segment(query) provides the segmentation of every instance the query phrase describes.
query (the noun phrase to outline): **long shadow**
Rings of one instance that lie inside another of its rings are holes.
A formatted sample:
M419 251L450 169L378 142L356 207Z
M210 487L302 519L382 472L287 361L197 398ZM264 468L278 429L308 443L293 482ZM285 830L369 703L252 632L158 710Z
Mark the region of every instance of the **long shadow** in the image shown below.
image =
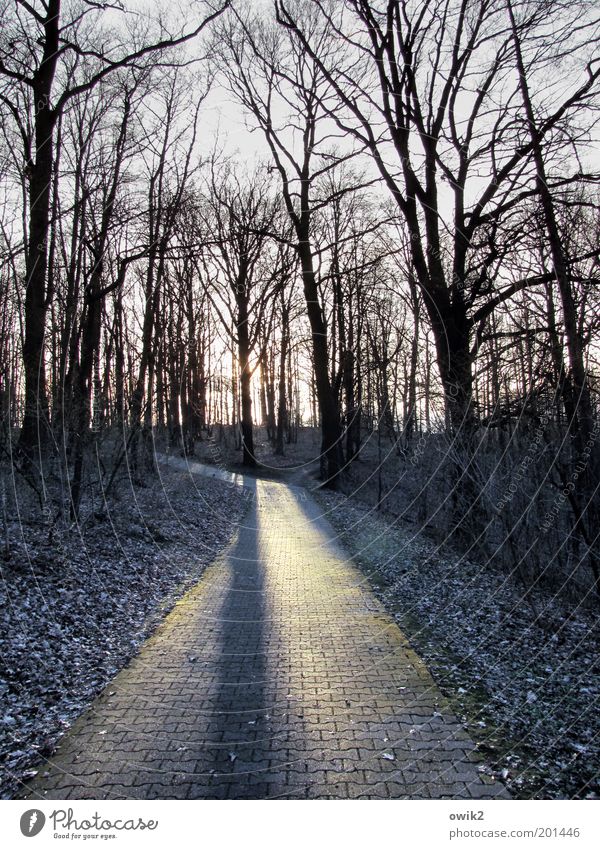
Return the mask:
M212 770L202 794L206 798L260 798L264 795L263 776L269 765L269 718L266 695L268 669L266 656L265 619L268 614L265 598L265 567L259 555L259 513L255 492L254 499L240 529L237 541L227 556L228 585L217 623L215 669L218 685L211 706L211 742Z

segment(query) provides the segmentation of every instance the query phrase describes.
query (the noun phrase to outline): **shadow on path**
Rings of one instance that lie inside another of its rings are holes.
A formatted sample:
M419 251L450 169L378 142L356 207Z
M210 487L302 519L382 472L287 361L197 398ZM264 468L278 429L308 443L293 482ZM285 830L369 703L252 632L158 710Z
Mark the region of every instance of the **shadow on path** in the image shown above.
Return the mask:
M250 798L260 793L254 776L269 767L268 732L265 717L268 713L266 692L268 672L266 658L265 626L268 615L265 600L265 565L259 556L258 541L259 536L257 503L255 497L236 541L223 563L228 572L226 594L220 609L215 649L215 669L219 683L214 702L212 738L216 744L213 767L214 773L204 795L215 798Z

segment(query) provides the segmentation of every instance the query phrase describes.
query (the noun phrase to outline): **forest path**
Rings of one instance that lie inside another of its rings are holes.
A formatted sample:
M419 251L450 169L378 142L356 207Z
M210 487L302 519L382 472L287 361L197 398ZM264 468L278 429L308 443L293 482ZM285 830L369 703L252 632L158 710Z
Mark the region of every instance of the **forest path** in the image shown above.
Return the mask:
M62 739L58 750L20 797L73 798L467 798L508 797L502 785L485 783L473 760L473 743L453 716L427 670L343 550L317 504L303 488L244 476L234 481L247 486L251 505L234 541L176 606L135 658L118 675ZM191 470L215 476L214 470L190 465Z

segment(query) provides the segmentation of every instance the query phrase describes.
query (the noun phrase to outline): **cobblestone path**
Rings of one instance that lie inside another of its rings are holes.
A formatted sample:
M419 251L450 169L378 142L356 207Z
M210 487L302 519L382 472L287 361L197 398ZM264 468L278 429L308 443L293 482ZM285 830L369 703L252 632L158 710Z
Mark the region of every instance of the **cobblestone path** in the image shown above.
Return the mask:
M207 570L199 583L183 598L134 659L119 674L63 738L59 749L21 796L28 798L155 798L168 799L239 798L468 798L507 797L502 785L485 783L473 760L473 744L446 706L427 670L337 543L333 531L308 493L281 483L260 480L249 483L251 503L244 524L228 551Z

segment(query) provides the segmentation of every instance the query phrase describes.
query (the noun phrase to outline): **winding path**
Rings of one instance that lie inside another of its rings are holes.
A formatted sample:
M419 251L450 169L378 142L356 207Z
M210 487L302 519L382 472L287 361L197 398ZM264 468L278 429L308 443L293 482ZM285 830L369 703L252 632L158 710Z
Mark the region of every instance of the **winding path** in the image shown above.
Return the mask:
M64 736L58 750L23 793L22 798L151 798L172 799L239 798L507 798L502 785L486 783L473 758L474 745L447 706L426 668L335 539L334 532L306 490L278 482L241 478L218 472L216 476L248 486L250 506L243 526L226 552L209 567L198 584L184 596L138 654Z

